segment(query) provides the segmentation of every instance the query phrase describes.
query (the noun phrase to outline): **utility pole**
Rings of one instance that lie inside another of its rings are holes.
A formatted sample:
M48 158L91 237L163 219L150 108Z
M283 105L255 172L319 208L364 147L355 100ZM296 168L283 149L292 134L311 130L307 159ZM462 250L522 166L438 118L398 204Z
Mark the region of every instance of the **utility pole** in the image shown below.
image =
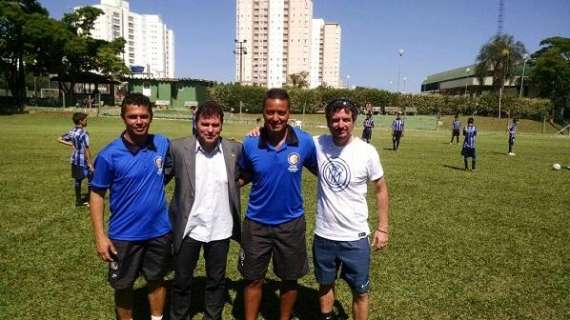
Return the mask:
M246 39L242 40L234 39L234 42L236 47L233 52L234 54L239 56L239 81L240 85L242 85L243 77L243 56L247 54L247 49L245 45L246 45L247 41ZM240 98L239 107L239 117L241 121L242 107L243 104Z

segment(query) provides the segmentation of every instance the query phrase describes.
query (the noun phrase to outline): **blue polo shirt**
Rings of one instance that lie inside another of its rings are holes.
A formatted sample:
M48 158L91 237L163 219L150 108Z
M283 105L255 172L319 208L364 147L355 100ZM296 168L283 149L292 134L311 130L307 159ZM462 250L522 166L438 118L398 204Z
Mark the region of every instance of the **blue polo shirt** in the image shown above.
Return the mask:
M135 151L129 148L129 144L121 135L102 150L98 155L94 163L95 171L90 186L95 189L110 189L109 202L110 200L109 238L116 240L146 240L167 234L171 231L168 215L164 183L163 165L169 146L169 141L166 137L158 135L149 135L146 144L142 147Z
M305 132L297 128L287 127L288 133L285 143L278 149L267 142L265 130L263 128L259 137L246 137L242 146L242 156L239 163L240 169L252 176L252 185L246 214L247 218L262 224L277 225L294 220L304 214L303 201L301 186L302 170L303 166L310 168L317 168L316 149L312 137Z

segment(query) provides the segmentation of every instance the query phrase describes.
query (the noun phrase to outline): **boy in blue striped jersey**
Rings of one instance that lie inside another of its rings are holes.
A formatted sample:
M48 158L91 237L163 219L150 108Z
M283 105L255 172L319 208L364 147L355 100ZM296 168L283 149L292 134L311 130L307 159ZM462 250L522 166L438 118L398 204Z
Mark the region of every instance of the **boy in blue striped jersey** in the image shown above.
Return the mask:
M76 206L77 207L88 205L88 200L81 197L81 186L83 179L90 178L93 171L92 159L89 147L89 136L85 128L87 125L87 114L79 112L73 114L72 119L75 125L76 126L57 139L59 143L73 147L73 151L70 159L71 161L71 174L74 179Z
M449 144L452 144L455 137L457 145L459 142L459 138L461 126L461 122L458 118L460 117L457 115L456 114L454 120L452 123L452 135L451 140Z
M513 146L515 142L515 138L517 129L518 121L516 118L513 118L511 124L508 129L508 133L509 137L508 142L508 155L511 156L515 156L515 154L513 151Z
M467 125L463 130L464 141L463 146L461 153L464 158L465 171L469 169L468 164L468 158L472 158L472 165L471 170L476 170L476 151L475 149L476 145L476 141L477 131L474 125L474 118L470 117L468 121Z
M372 113L368 111L366 118L363 122L363 126L362 139L368 143L370 143L372 132L372 128L374 128L374 121L372 117Z
M401 116L401 112L397 112L396 114L396 118L394 120L392 124L393 134L392 132L393 150L395 151L399 148L400 142L401 137L403 137L404 127L404 120L399 116Z

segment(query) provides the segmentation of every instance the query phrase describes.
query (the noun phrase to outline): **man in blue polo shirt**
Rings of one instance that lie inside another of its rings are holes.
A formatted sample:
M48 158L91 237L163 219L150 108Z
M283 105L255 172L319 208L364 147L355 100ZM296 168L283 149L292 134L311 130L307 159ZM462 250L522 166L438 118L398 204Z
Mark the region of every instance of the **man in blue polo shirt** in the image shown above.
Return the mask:
M263 280L268 269L269 261L273 258L273 271L282 281L280 292L280 319L290 319L297 296L297 280L308 272L308 265L305 236L306 229L301 184L302 170L304 166L317 173L315 146L311 136L297 128L293 128L287 125L290 110L289 97L286 91L281 89L271 89L264 95L263 106L264 125L258 137L246 137L243 145L242 154L239 165L245 181L253 182L242 230L242 248L239 261L239 269L247 283L244 290L245 320L257 319L262 295Z
M102 260L109 263L108 281L115 290L115 306L118 319L132 319L133 299L132 285L141 272L145 278L149 288L148 298L152 320L161 320L166 294L163 279L169 268L171 257L170 222L169 224L164 184L163 164L170 144L166 137L148 133L152 119L152 106L148 98L141 94L129 94L124 98L121 108L121 115L126 128L119 138L115 139L100 152L95 161L95 173L90 185L92 190L90 201L91 218L95 236L97 253ZM104 230L104 201L107 188L110 190L110 214L108 236Z

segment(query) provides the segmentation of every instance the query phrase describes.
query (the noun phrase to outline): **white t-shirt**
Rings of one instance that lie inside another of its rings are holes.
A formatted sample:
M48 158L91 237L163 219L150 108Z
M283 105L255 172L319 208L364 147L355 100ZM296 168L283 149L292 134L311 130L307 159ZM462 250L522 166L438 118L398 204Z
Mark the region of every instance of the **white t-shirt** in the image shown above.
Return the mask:
M368 208L366 199L367 191L367 183L381 178L384 174L378 153L374 147L360 139L354 138L346 145L342 147L335 145L330 134L314 137L317 153L319 172L317 203L317 210L315 234L326 239L341 241L354 241L368 236L370 232L368 224Z

